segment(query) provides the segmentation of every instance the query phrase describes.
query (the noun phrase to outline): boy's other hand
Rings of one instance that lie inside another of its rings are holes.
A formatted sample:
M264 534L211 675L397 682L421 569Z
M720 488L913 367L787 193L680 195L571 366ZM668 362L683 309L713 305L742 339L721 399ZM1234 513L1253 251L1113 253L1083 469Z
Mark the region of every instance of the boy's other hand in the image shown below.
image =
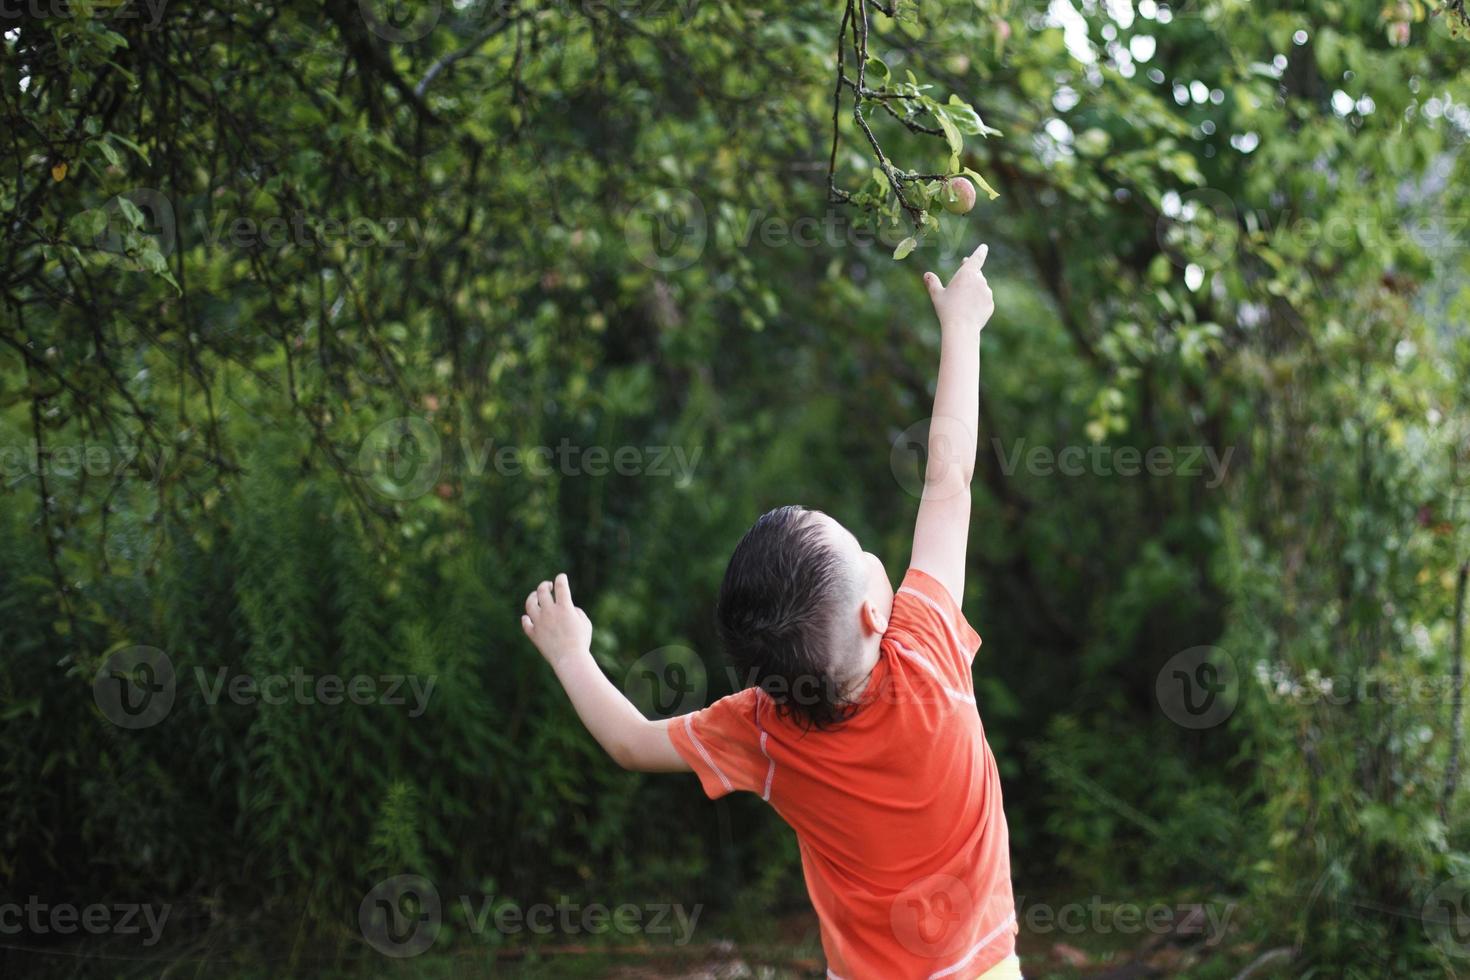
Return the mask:
M567 575L563 573L556 575L554 582L544 581L527 596L521 623L523 630L547 662L554 667L566 658L590 651L590 642L593 628L589 618L582 610L574 605Z
M958 326L978 330L983 329L994 311L993 295L983 272L983 266L988 254L988 245L981 243L973 253L964 260L947 286L941 284L939 277L932 272L926 273L924 278L931 299L942 326Z

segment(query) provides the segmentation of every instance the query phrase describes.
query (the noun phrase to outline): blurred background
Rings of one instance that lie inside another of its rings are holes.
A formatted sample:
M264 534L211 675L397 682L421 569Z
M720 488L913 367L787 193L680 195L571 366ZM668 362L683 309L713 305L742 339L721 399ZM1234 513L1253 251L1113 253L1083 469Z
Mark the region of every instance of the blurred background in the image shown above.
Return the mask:
M793 501L832 512L901 576L917 503L939 336L921 281L987 240L998 311L983 337L980 451L965 610L986 641L974 666L979 708L1002 771L1027 977L1432 977L1470 974L1470 839L1461 712L1470 498L1469 59L1463 0L911 0L735 5L699 0L217 2L18 0L0 14L0 746L0 973L9 976L809 977L824 973L793 834L753 795L707 802L693 778L628 775L607 761L518 627L519 602L538 581L564 569L595 624L594 655L650 715L690 711L738 688L714 639L713 598L731 547L760 512ZM965 171L981 192L969 215L945 212L937 178Z

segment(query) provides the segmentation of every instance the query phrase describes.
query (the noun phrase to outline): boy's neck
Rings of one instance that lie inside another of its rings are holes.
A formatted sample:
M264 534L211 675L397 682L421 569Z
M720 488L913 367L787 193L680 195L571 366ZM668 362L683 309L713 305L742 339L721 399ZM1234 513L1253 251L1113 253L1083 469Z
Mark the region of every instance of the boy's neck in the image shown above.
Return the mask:
M855 661L848 681L844 682L842 696L844 700L854 701L861 697L866 690L881 653L881 635L864 631L859 641L860 645L859 654Z

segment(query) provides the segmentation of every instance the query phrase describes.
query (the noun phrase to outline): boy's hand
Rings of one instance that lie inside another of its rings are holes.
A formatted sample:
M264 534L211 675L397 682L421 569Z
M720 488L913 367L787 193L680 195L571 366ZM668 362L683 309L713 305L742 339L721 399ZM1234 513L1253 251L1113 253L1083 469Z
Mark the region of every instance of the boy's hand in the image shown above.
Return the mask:
M567 575L558 573L554 582L543 582L526 597L525 613L521 618L523 630L555 672L583 723L616 763L627 769L652 772L691 770L669 737L666 722L649 722L606 677L589 652L593 627L587 615L573 604Z
M525 614L520 618L523 630L547 662L554 668L566 658L589 652L593 627L587 614L573 604L567 574L561 573L556 576L555 583L544 581L528 595L525 604Z
M937 314L942 326L968 327L978 331L986 325L994 310L993 296L982 270L988 253L988 244L981 244L961 265L947 286L942 285L938 276L931 272L926 273L924 279Z

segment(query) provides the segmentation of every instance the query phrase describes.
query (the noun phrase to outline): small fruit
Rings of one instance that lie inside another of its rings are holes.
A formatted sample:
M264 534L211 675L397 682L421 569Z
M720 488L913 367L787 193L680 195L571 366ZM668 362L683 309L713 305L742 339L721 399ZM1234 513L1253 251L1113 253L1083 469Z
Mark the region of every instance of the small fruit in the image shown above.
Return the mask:
M956 177L948 180L943 192L943 206L949 213L961 215L969 212L974 206L976 202L976 191L972 183L966 177Z

